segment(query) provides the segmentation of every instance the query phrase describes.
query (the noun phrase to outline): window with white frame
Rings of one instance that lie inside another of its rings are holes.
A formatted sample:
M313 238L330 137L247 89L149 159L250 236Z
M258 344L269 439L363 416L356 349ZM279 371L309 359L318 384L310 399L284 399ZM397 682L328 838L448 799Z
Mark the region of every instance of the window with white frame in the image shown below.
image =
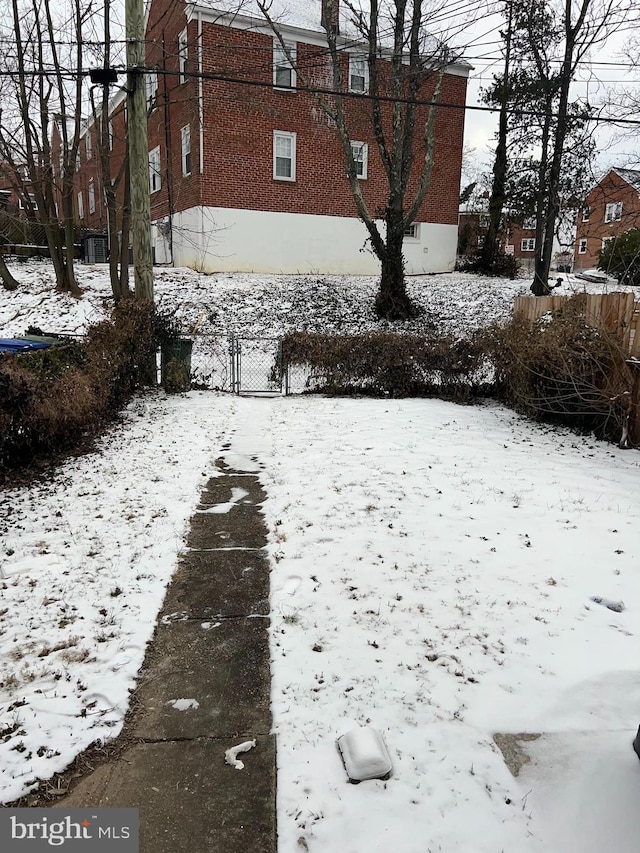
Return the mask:
M18 206L20 210L33 210L34 212L38 210L36 199L34 194L27 194L29 203L25 202L25 197L20 193L19 198Z
M83 194L81 190L77 195L77 205L78 217L81 221L84 217L84 211Z
M94 214L96 209L95 194L95 187L94 180L90 178L88 185L88 210L89 214Z
M523 222L523 229L532 230L536 228L536 217L526 217Z
M157 71L150 71L145 73L145 84L147 105L149 109L153 109L155 106L157 101L158 83L158 76Z
M187 28L181 31L178 37L178 51L179 73L179 83L181 84L185 83L188 66L188 53Z
M158 146L149 152L149 185L150 193L157 192L161 187L160 158L160 147Z
M367 57L361 54L352 54L349 58L349 89L351 92L362 93L368 92L369 84L369 71Z
M81 167L81 160L80 153L79 150L76 154L75 166L75 170L76 172L80 171Z
M419 224L414 222L407 226L404 231L404 237L411 239L419 239Z
M292 181L296 181L296 134L282 131L274 131L274 149L273 178L279 180Z
M351 147L356 170L357 177L361 179L366 179L368 171L368 147L367 143L361 142L352 142Z
M579 242L578 249L578 253L581 254L585 254L587 251L587 240L586 238L582 238Z
M622 211L622 202L613 202L606 204L605 212L605 222L607 223L620 220Z
M601 248L604 250L609 243L616 238L610 237L604 237L606 238L602 238L602 243Z
M91 132L88 130L85 137L85 146L86 158L87 160L91 159L92 155L92 141Z
M521 241L521 251L526 252L531 252L535 251L535 238L523 238Z
M109 150L112 151L113 149L114 136L114 132L113 121L109 119L108 126L108 142Z
M582 222L587 223L585 222L589 222L590 218L590 208L589 206L585 206L582 210Z
M191 149L190 124L181 128L182 169L183 176L187 176L191 174L192 169L191 158Z
M286 51L279 42L274 41L273 64L273 83L276 88L292 88L296 86L296 74L295 70L296 54L296 43L285 42Z

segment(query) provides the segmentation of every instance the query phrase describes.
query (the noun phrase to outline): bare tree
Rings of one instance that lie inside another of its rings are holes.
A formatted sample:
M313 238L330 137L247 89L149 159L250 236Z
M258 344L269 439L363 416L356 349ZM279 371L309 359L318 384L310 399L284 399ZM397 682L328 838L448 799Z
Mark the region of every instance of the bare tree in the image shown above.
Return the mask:
M571 98L571 87L580 65L588 61L590 52L635 15L636 0L510 0L506 6L511 20L509 44L510 66L506 66L503 78L496 81L489 98L501 106L501 137L498 153L502 158L506 150L507 113L511 118L511 130L517 125L521 132L518 144L521 164L528 158L522 155L524 138L529 140L529 150L535 149L535 154L528 157L530 164L535 163L535 192L536 240L534 281L531 290L538 296L549 292L548 280L557 225L566 197L567 156L571 153L580 157L577 145L582 144L583 157L593 147L586 129L592 113L591 105ZM504 163L500 163L499 174L504 175ZM503 193L497 192L496 204ZM504 181L497 188L504 190Z
M416 219L429 187L434 160L436 110L440 100L445 69L454 57L446 45L427 33L428 4L422 0L367 0L342 0L345 33L341 34L338 24L338 0L325 0L322 22L326 37L332 77L331 93L320 93L312 72L293 56L277 24L270 15L271 0L258 0L258 6L274 32L290 63L296 67L298 77L334 125L342 147L347 176L358 214L367 229L371 246L381 265L381 279L375 305L379 316L388 319L408 319L417 313L406 292L403 248L404 234ZM371 210L364 198L358 177L350 132L351 98L345 84L346 60L345 52L348 47L355 51L360 50L366 62L369 90L362 92L362 106L368 107L368 116L386 178L386 200L381 209Z
M11 0L11 30L15 45L15 54L5 57L13 72L8 78L11 89L4 92L3 105L12 104L12 110L5 108L0 133L0 157L13 176L28 213L42 225L56 277L57 288L79 295L81 291L75 279L73 258L75 230L73 196L75 167L81 130L83 79L83 40L85 28L93 13L90 5L83 7L80 0L71 0L68 8L62 9L48 0L31 0L23 6L16 0ZM53 162L50 133L53 121L57 121L62 141L62 154L57 163ZM56 186L59 191L61 210L56 207Z

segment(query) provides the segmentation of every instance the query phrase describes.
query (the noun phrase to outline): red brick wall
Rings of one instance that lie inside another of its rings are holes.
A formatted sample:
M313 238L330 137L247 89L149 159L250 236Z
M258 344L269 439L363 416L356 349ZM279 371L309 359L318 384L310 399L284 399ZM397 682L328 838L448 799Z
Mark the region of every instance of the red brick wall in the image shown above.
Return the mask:
M185 3L166 0L153 0L147 26L147 66L158 68L158 91L148 122L149 150L160 146L162 187L151 195L152 220L199 205L357 217L357 213L346 176L342 151L335 128L310 95L272 89L273 41L272 36L203 22L203 60L205 73L249 80L261 80L269 85L261 87L208 79L202 81L205 134L202 174L199 159L198 79L190 78L180 85L178 73L178 35L186 27ZM440 108L437 115L435 161L429 190L417 220L457 225L464 110ZM347 99L348 122L352 140L368 143L368 179L360 181L369 209L375 214L387 200L387 185L371 127L371 102L365 99ZM83 191L85 216L81 226L103 228L106 222L95 133L92 158L87 161L84 142L81 147L81 169L77 176L77 191ZM296 132L297 153L296 182L273 179L273 130ZM329 89L332 85L324 48L298 44L298 60L307 69L313 68L314 81ZM113 117L114 137L111 174L116 174L124 156L126 131L122 106ZM416 188L424 155L422 130L427 110L421 107L416 118L415 161L407 202ZM466 78L446 74L440 101L463 106L466 94ZM181 128L190 124L192 175L182 175ZM197 71L197 21L188 24L189 68ZM93 176L96 188L96 214L88 215L87 183ZM435 80L425 86L419 97L429 99Z
M199 170L198 83L197 78L189 77L180 84L178 48L179 35L187 26L184 3L164 0L156 0L151 7L147 28L147 66L158 68L158 92L154 107L150 113L148 127L149 150L160 146L162 188L151 195L151 219L155 220L168 215L170 210L175 212L199 205L201 201ZM187 125L191 127L191 174L183 177L182 160L181 128ZM188 70L197 71L197 22L191 21L187 29L188 57Z
M356 217L357 213L346 176L343 154L336 130L310 94L277 90L272 87L273 38L262 34L206 24L203 35L204 72L236 78L260 79L270 85L261 87L208 80L204 85L205 144L202 203L215 206ZM440 108L436 123L436 151L430 189L417 219L457 225L464 110ZM368 177L360 183L370 211L375 212L384 205L389 190L371 127L371 100L347 99L346 104L351 139L368 143ZM296 133L296 182L273 179L273 130ZM303 68L313 65L315 81L330 89L331 75L323 49L298 43L298 61ZM407 200L411 199L417 185L424 156L422 130L427 110L421 107L416 120L414 169ZM465 104L466 78L446 74L441 99L444 103ZM421 91L420 98L429 99L433 90L434 80ZM385 109L387 124L390 109Z
M574 269L584 269L596 267L600 250L604 239L616 236L632 228L640 228L640 198L637 190L611 170L590 193L586 201L590 212L586 223L582 214L578 215L574 261ZM606 204L622 201L622 214L619 221L605 222ZM587 242L586 246L587 252L579 253L580 243L585 238Z

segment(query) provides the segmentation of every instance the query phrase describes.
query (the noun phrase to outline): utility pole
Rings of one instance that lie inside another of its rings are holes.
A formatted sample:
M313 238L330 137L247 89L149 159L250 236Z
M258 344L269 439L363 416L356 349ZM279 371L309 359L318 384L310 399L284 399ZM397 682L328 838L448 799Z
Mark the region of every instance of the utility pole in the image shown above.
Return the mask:
M146 88L143 69L145 61L144 0L126 0L125 10L127 47L126 54L128 72L127 99L127 127L130 174L132 232L135 293L136 298L154 301L151 238Z

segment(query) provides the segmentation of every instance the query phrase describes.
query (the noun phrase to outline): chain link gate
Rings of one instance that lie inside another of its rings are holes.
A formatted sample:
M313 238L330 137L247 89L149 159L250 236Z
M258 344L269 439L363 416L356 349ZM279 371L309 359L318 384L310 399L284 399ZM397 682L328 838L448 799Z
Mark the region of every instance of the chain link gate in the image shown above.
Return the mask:
M287 392L282 360L282 347L280 338L248 337L240 337L233 335L230 338L230 358L231 392L238 394L282 394L284 384Z

